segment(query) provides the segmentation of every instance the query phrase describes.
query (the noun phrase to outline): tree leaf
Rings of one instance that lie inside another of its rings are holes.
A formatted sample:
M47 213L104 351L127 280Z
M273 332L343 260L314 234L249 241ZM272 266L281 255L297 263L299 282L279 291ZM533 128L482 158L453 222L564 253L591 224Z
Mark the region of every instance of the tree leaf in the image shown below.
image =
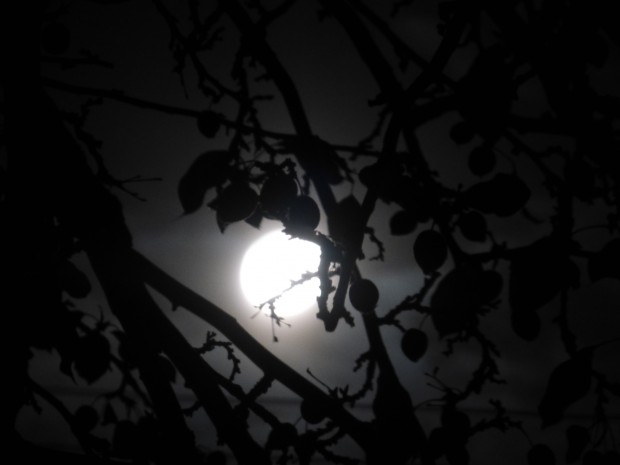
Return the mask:
M593 352L592 348L586 348L577 352L569 359L561 363L551 372L544 395L539 404L538 409L540 415L542 419L542 426L545 427L559 422L563 417L565 411L570 405L584 397L590 390L592 374L592 366Z
M468 167L472 173L478 176L483 176L491 172L495 168L496 162L496 155L492 148L485 145L476 147L469 153L468 160Z
M551 301L565 285L573 285L578 278L579 270L557 243L551 236L547 236L518 251L511 260L510 265L509 290L509 301L512 311L535 311Z
M78 298L85 298L91 292L91 285L85 274L80 270L69 260L66 260L61 263L59 272L60 276L60 283L62 287L71 297Z
M415 230L417 225L417 221L415 216L412 212L405 210L400 210L393 215L390 220L390 231L392 235L406 235L411 233Z
M525 205L529 199L531 194L529 189L525 183L516 175L503 173L498 173L491 180L478 183L472 186L464 192L464 198L466 203L472 207L484 213L494 214L498 216L504 217L513 215Z
M475 322L475 314L480 304L479 295L477 288L477 278L480 270L474 265L464 264L453 269L439 282L435 291L431 298L431 318L434 325L441 337L451 333L458 332Z
M486 240L487 232L487 225L484 216L478 212L474 211L470 211L460 216L458 223L458 227L465 238L471 241L482 242Z
M302 159L308 162L309 170L311 176L318 176L322 178L330 184L335 185L341 183L344 179L341 168L345 164L334 148L327 142L315 136L310 137L297 137L293 139L289 139L282 143L282 148L285 150L295 154Z
M253 212L254 213L244 220L244 221L251 226L259 230L263 219L263 215L260 209L257 209Z
M518 336L529 341L534 339L538 336L540 328L540 320L535 312L555 298L563 287L570 285L575 285L579 278L579 271L576 265L569 259L568 255L552 237L548 236L541 239L515 253L510 262L509 291L508 299L511 310L511 321L513 329Z
M205 152L195 159L187 171L182 177L179 182L177 190L178 196L185 214L189 214L198 210L203 204L205 195L209 189L221 184L226 180L227 174L226 168L230 159L230 155L228 151L219 150Z
M565 434L567 441L566 462L571 463L576 462L580 458L590 441L591 437L590 433L587 427L580 425L573 424L568 426L565 432Z
M483 304L487 303L497 298L502 291L504 282L501 274L494 270L483 270L478 277L478 290L480 301Z
M514 95L514 85L512 79L512 71L506 62L506 55L502 48L496 46L484 50L475 60L468 73L459 83L457 87L458 109L463 116L480 134L489 139L495 139L501 132L506 122Z
M554 454L550 447L545 444L535 444L529 449L527 456L527 465L555 465L556 462Z
M336 242L347 245L354 244L359 240L363 230L361 222L362 220L362 211L360 203L354 196L351 195L346 197L337 203L332 213L328 219L328 226L330 237Z
M597 281L604 278L611 278L620 279L620 238L615 238L606 244L601 250L597 252L589 259L588 266L588 271L591 281Z
M295 198L291 205L284 223L286 231L292 234L302 233L306 233L313 230L319 225L321 214L319 207L315 200L311 196L302 195Z
M280 172L276 172L268 177L261 186L259 197L260 208L264 216L268 218L281 220L285 218L288 210L298 194L298 187L294 176L286 174Z
M418 235L414 243L413 249L415 258L418 264L426 275L436 270L443 265L447 258L448 252L446 243L442 235L438 232L434 230L425 230Z
M109 368L111 359L109 340L102 334L97 332L91 332L79 340L74 363L75 369L79 376L91 384L103 376Z
M129 420L122 420L117 423L114 430L112 441L113 450L115 454L121 457L132 457L136 455L138 443L138 433L137 426Z
M516 335L527 341L532 341L536 339L540 333L541 323L540 318L536 312L532 311L513 311L511 315L511 326Z
M200 113L197 119L197 126L199 130L206 138L211 138L215 137L221 126L222 115L212 111L207 110Z
M99 422L99 414L92 406L88 405L82 405L78 407L74 414L74 425L83 432L90 432L96 427Z
M237 181L229 185L221 191L214 205L218 216L224 223L232 223L244 220L250 217L255 212L258 202L258 195L248 183Z
M114 424L118 422L118 418L114 409L111 403L108 401L105 405L103 412L102 418L102 422L101 423L103 426L111 424Z

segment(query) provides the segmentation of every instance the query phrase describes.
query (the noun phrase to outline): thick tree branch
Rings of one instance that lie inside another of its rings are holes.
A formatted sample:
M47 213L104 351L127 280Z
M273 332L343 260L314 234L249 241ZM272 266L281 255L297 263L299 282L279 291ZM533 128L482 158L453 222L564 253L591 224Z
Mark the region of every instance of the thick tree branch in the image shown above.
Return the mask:
M308 399L312 404L329 406L329 416L335 421L363 448L369 447L369 432L366 425L352 416L338 403L276 357L250 335L245 330L236 320L223 310L178 282L162 271L139 253L133 252L134 265L147 284L172 301L174 305L184 308L218 330L259 367L266 373L283 384L302 398Z

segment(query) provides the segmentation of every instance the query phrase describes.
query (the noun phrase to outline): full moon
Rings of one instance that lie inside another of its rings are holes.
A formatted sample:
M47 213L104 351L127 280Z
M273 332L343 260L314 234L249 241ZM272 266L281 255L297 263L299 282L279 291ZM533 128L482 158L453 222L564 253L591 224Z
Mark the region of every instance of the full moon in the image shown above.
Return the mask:
M280 317L288 317L302 312L309 309L315 303L320 291L318 278L305 279L301 284L292 285L303 280L305 274L317 272L320 259L320 246L300 239L292 239L281 231L274 231L267 234L254 242L247 250L242 260L240 272L240 283L243 294L251 305L256 307L277 297L274 301L275 312ZM263 309L268 311L270 306L266 305Z

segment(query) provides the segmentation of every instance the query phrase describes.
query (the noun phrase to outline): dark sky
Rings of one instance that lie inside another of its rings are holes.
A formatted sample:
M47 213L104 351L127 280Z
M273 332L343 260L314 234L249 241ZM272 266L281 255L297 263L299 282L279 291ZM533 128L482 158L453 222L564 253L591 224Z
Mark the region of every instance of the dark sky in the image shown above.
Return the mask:
M176 193L177 183L193 159L203 151L226 148L227 140L224 134L210 140L201 136L193 119L159 113L108 100L94 106L85 127L103 142L101 153L110 172L121 180L138 175L162 180L127 185L145 201L117 191L137 250L174 277L232 314L248 331L301 373L308 369L329 386L350 384L352 388L363 379L359 373L351 374L356 357L367 348L361 324L353 328L341 324L335 333L326 333L312 310L290 319L291 327L278 328L279 343L273 343L270 320L262 315L251 318L255 311L239 296L238 269L246 247L265 232L280 227L276 221L266 221L259 231L245 224L234 224L222 235L217 227L214 214L207 209L184 217ZM43 64L44 76L87 87L124 90L126 95L199 111L208 104L195 88L195 73L186 72L187 96L172 70L174 63L167 48L169 36L165 22L149 1L135 0L109 6L94 2L67 2L67 12L58 17L71 30L71 44L63 56L74 57L88 49L115 66L111 69L87 65L65 70L53 62ZM297 84L315 134L332 143L354 145L370 130L379 109L368 107L368 100L376 95L378 89L361 60L333 19L318 23L311 2L300 2L269 32L268 39ZM566 357L552 321L557 314L557 299L540 311L545 327L538 341L527 343L512 335L504 305L486 318L482 326L500 347L502 375L509 384L495 386L466 403L473 420L489 413L488 398L499 398L527 428L535 442L563 440L563 428L542 432L535 411L550 369ZM387 221L396 206L381 204L370 222L387 247L385 262L361 262L362 274L376 281L382 291L377 312L383 313L420 287L424 278L414 261L411 247L416 233L403 237L390 236ZM416 404L438 396L425 375L441 364L440 374L445 380L457 383L475 367L477 348L462 344L452 358L446 358L436 333L429 331L433 348L415 365L400 352L400 330L386 327L383 334L401 379ZM571 292L571 321L579 330L579 344L583 346L618 336L620 291L617 280L606 279ZM447 185L472 182L473 178L465 173L467 147L457 147L446 134L457 118L455 113L426 126L420 134L421 145ZM392 30L414 45L423 58L429 58L438 42L434 14L435 2L421 1L391 21ZM518 432L493 432L472 440L471 450L479 465L497 463L498 452L505 463L523 463L528 441ZM74 384L57 376L53 356L41 354L34 362L40 380L74 403L84 402L88 393L83 383ZM209 70L224 80L229 74L238 33L228 24L220 51L204 59ZM539 236L544 225L532 226L516 218L497 221L500 239L512 245L526 243ZM520 174L527 173L533 195L527 207L532 216L547 218L552 208L531 166L517 161ZM294 131L279 98L260 106L260 116L265 128L284 133ZM195 346L204 342L206 326L181 310L168 314ZM277 386L266 396L285 421L295 422L299 417L293 399L286 389ZM58 420L51 415L36 416L27 411L20 422L27 434L42 440ZM595 363L620 382L618 366L619 343L598 351ZM106 305L95 282L93 294L76 305L97 315ZM50 88L51 95L61 108L74 111L83 98ZM456 79L467 69L468 50L449 62L446 72ZM601 80L611 82L618 77L618 51L613 51L608 69L598 72ZM521 96L520 107L531 110L542 103L536 88ZM438 424L437 411L425 406L419 411L423 422L430 426ZM579 421L593 406L586 401L575 405L573 421ZM404 326L417 326L422 317L417 313L403 316ZM498 170L509 171L515 164L508 156L500 158ZM209 430L205 419L198 414L191 420L199 431ZM257 373L245 360L242 374L251 383ZM592 243L600 244L608 238L596 233L585 233ZM599 211L594 204L583 217L586 225ZM199 443L208 448L214 445L208 433L199 436ZM617 421L620 410L617 400L609 406ZM359 416L368 416L368 403L360 403ZM350 194L348 185L335 190L340 197ZM402 80L408 83L417 71L412 67ZM88 264L84 257L76 257L76 262L87 270ZM365 189L357 187L352 192L361 200ZM233 108L223 100L218 112ZM191 395L179 386L186 403ZM156 295L166 310L170 303ZM374 253L372 243L365 249L370 256ZM392 61L391 51L385 46L385 54ZM274 92L271 86L263 84L265 91ZM327 232L324 220L318 229ZM358 167L369 162L361 157ZM66 3L53 1L51 7ZM64 439L50 436L52 442Z

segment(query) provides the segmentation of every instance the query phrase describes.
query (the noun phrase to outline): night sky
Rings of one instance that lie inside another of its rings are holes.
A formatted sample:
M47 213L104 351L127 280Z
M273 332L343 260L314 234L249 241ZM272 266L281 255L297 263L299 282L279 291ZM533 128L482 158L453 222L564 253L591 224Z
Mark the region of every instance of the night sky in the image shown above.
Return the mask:
M334 333L326 333L313 308L276 328L277 342L273 341L272 320L250 306L240 294L238 271L245 249L264 233L283 227L277 220L264 220L259 230L242 222L233 224L222 234L209 207L185 216L177 195L177 184L195 157L208 150L226 149L230 136L222 129L215 138L204 138L192 116L150 110L111 98L96 100L98 90L118 90L130 97L192 111L211 108L232 118L236 107L227 98L213 105L196 89L196 74L189 63L182 79L172 71L176 65L169 50L169 28L153 4L146 0L65 2L53 0L46 11L58 13L57 21L71 31L67 49L57 54L44 53L42 69L47 92L62 111L75 112L91 98L84 128L102 143L98 150L110 174L117 179L142 178L124 185L131 193L111 189L120 200L136 249L171 276L224 309L277 356L303 374L308 370L327 386L358 386L363 380L363 372L353 372L356 358L368 348L358 314L353 328L341 322ZM376 82L333 17L318 21L314 2L299 2L269 29L267 39L298 87L314 134L333 144L352 147L372 130L381 107L368 105L378 92ZM529 343L513 335L505 302L486 316L480 326L500 349L500 375L508 383L488 385L481 395L470 397L463 407L473 422L492 414L489 399L500 399L513 417L521 421L534 443L545 442L564 448L564 427L542 429L536 411L550 370L566 358L554 320L559 306L557 297L538 311L544 324L539 338ZM429 322L416 312L406 312L401 317L402 326L427 329L432 346L420 361L412 364L400 350L401 331L394 326L381 329L400 378L418 409L422 424L431 429L439 423L438 408L426 402L441 395L428 375L439 365L439 377L448 384L460 385L476 366L480 350L472 343L460 344L451 358L444 355L445 346ZM377 313L383 314L421 287L425 277L415 262L412 247L415 238L429 223L404 236L390 235L389 220L398 207L380 202L369 223L386 248L384 261L363 261L358 264L364 277L374 280L381 290ZM613 278L590 282L584 261L578 263L582 274L581 288L570 292L570 323L575 326L580 347L619 337L620 284ZM512 246L525 245L548 232L553 206L532 163L511 155L509 142L498 142L497 172L518 171L532 189L526 212L540 223L524 222L522 214L489 220L499 242ZM455 189L472 184L478 178L467 171L467 154L479 141L458 145L448 136L451 126L460 119L454 111L426 124L419 133L420 146L443 184ZM58 354L39 351L31 363L32 376L73 407L87 403L119 382L113 372L91 387L79 379L75 383L58 373ZM391 29L428 61L439 43L435 1L418 0L388 21ZM502 433L495 430L471 439L472 464L524 463L529 442L518 430ZM44 444L74 451L77 446L60 418L46 406L41 415L25 407L17 423L25 438ZM229 74L240 35L229 21L223 21L222 40L214 52L204 56L204 66L226 85L234 86ZM265 129L289 135L295 131L277 90L268 82L259 82L253 90L274 95L274 99L260 103L258 117ZM194 347L203 344L208 326L182 309L172 312L170 302L152 290L156 300ZM277 382L262 399L284 421L295 423L299 420L298 399ZM110 316L103 292L90 271L85 254L76 255L73 262L89 276L94 290L84 299L75 299L75 306L97 317L101 313ZM610 53L606 66L592 70L592 80L619 98L620 54L608 38ZM613 381L620 383L619 342L597 350L594 364ZM541 91L534 83L521 90L513 111L534 114L546 105ZM216 448L212 427L201 411L189 420L204 451ZM453 79L461 78L469 69L472 51L466 47L448 62L444 72ZM576 228L590 225L605 216L605 206L581 204ZM588 424L593 400L575 402L565 423ZM611 238L607 231L586 230L578 238L597 250ZM240 384L251 387L259 371L241 354ZM89 63L64 68L62 60L84 56L87 50L112 67ZM354 194L361 201L366 188L343 183L333 189L338 199ZM207 355L225 373L232 368L223 351ZM620 405L617 397L606 406L615 423L616 443ZM176 385L183 406L190 406L193 396L180 380ZM187 11L176 2L164 2L187 24ZM375 160L362 154L350 164L357 171ZM368 397L353 409L362 418L370 417ZM411 66L398 76L408 84L420 70ZM267 434L257 419L251 426L262 444ZM384 42L378 42L390 63L398 63L390 47ZM385 2L369 1L384 18L390 12ZM369 258L376 253L376 246L366 239L363 250ZM324 215L317 230L328 233ZM469 243L470 250L485 250L486 246ZM440 271L447 273L452 265L449 259ZM534 135L527 143L546 143ZM500 262L498 270L508 272L507 263ZM571 144L560 136L554 144ZM260 75L260 65L247 72ZM381 149L378 138L370 149ZM206 11L217 2L204 2ZM78 95L76 88L93 90ZM63 90L61 82L76 87ZM507 299L506 285L501 298Z

